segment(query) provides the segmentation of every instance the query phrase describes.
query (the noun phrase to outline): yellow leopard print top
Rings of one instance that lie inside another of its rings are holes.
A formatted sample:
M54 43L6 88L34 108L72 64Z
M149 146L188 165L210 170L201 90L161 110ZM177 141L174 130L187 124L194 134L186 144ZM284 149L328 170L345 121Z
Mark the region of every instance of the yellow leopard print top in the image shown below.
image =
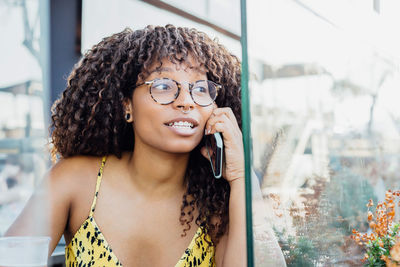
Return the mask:
M96 191L88 218L83 223L70 242L65 249L66 266L80 267L101 266L110 267L123 265L118 259L104 237L93 216L95 209L98 194L101 182L104 166L106 161L106 157L103 157L98 175L96 186ZM206 237L200 227L199 227L188 248L186 249L175 267L187 267L198 266L202 267L207 266L215 267L215 250L214 246L209 246L205 239ZM208 235L206 239L210 240Z

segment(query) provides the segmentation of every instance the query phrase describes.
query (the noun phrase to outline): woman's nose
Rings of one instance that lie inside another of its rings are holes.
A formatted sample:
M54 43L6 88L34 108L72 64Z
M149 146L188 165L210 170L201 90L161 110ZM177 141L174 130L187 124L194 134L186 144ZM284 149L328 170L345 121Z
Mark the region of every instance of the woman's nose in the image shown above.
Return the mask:
M174 105L178 108L182 108L186 110L194 108L195 104L191 96L189 88L191 86L188 84L184 84L186 85L181 85L180 91L178 96L176 100L174 101Z

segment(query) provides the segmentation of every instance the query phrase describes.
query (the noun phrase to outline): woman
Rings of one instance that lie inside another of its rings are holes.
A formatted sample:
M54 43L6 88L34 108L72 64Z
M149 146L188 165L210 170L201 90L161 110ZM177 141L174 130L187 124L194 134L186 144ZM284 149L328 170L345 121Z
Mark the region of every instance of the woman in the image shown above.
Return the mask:
M49 233L51 237L50 252L54 249L63 233L66 241L66 266L199 266L245 266L246 260L243 144L240 128L240 64L237 58L229 53L223 46L213 41L205 34L196 30L168 25L164 27L149 26L142 30L132 31L128 29L104 39L92 48L73 69L62 97L53 106L53 124L52 141L55 151L61 158L45 179L49 192ZM203 140L204 135L222 132L224 144L224 157L223 179L214 179ZM18 219L8 231L6 235L21 235L30 230L22 229L30 221L32 208L37 200L33 197Z

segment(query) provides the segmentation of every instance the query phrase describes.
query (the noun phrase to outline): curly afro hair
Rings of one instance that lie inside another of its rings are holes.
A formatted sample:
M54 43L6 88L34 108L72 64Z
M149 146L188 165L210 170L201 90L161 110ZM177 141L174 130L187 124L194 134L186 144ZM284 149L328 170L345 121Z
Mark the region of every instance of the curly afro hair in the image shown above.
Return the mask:
M175 64L186 62L190 55L198 64L206 69L208 79L222 85L215 102L220 107L231 107L241 128L240 65L238 58L227 51L225 47L209 38L206 34L195 29L167 25L163 27L148 26L143 29L134 31L127 29L104 39L85 54L75 66L68 78L67 86L62 95L52 106L52 134L53 154L65 158L77 155L85 155L102 156L112 154L121 159L122 151L132 151L134 147L133 126L125 121L123 103L125 98L131 98L136 83L145 77L151 65L166 58ZM211 240L206 241L216 243L227 230L229 216L228 212L230 188L225 179L214 179L208 161L200 153L201 143L191 152L185 178L187 188L182 200L180 222L183 226L183 236L190 229L192 220L206 233L210 234ZM196 219L193 214L196 207L199 213Z

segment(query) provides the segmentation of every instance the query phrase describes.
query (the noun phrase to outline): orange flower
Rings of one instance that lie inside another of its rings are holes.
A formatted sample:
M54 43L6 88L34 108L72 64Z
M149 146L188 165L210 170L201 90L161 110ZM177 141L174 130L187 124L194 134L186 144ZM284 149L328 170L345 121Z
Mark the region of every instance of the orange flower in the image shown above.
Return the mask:
M371 221L369 225L371 229L375 229L376 225L375 222L372 221L372 223Z
M367 216L372 233L369 234L365 233L361 234L355 229L353 229L351 238L357 243L362 246L364 246L370 241L378 242L379 246L383 248L385 240L388 238L388 230L392 228L394 223L396 202L397 199L400 195L400 190L394 191L388 190L385 194L385 201L376 204L375 215L369 210L374 204L371 198L366 205L368 209ZM379 257L384 260L387 266L392 267L396 266L400 267L400 265L395 262L400 262L400 237L397 237L397 242L392 248L389 244L390 256L381 255L383 252L376 252L372 251L367 248L367 252L375 257ZM366 252L363 261L367 260L369 256ZM400 206L400 201L397 201L398 205Z
M397 265L399 264L392 262L394 261L388 260L386 263L386 267L399 267L400 265Z
M370 211L368 211L368 221L371 221L373 218L373 213Z
M395 211L393 210L390 211L386 214L391 217L391 220L395 215Z
M391 248L390 253L390 255L392 259L396 261L400 261L400 242L398 242Z

